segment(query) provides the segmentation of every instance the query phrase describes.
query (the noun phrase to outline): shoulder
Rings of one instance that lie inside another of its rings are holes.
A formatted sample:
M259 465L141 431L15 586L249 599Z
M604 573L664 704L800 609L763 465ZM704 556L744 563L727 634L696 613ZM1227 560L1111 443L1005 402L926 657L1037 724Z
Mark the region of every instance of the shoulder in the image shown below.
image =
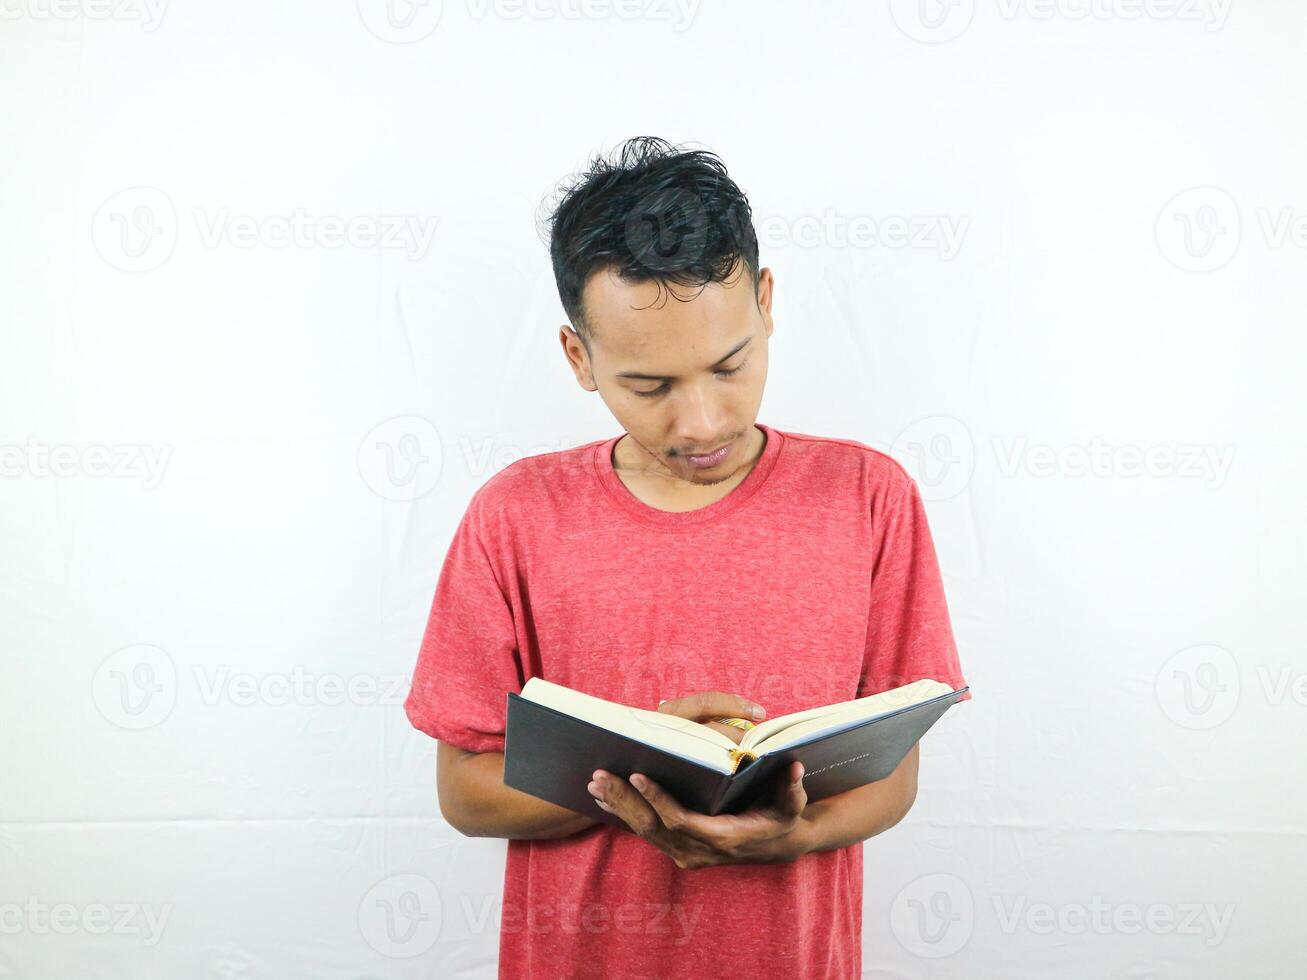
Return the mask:
M474 492L468 505L468 513L484 532L516 523L546 520L550 514L566 511L570 505L574 507L592 469L595 446L603 440L597 440L579 446L522 457L498 470Z
M825 436L781 430L786 442L785 449L790 467L833 487L856 484L862 494L872 499L894 499L915 489L915 481L905 468L889 454L856 439L836 436Z

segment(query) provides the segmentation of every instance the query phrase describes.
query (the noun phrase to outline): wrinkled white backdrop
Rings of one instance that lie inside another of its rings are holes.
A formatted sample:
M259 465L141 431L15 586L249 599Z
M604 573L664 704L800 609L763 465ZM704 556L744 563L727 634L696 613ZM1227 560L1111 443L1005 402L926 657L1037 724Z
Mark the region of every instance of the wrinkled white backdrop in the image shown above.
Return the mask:
M69 980L494 977L504 842L463 839L438 817L433 741L411 729L400 708L444 551L470 494L508 461L617 432L601 401L577 388L555 338L562 316L535 213L556 180L627 136L652 134L717 150L752 200L763 252L777 282L771 374L760 420L782 428L857 439L894 453L915 471L926 497L965 670L976 694L925 739L919 802L905 823L866 844L864 959L867 977L1122 980L1301 977L1305 701L1302 335L1307 261L1306 9L1291 0L1029 0L795 5L704 0L447 0L440 4L4 0L0 39L0 465L0 658L0 977Z

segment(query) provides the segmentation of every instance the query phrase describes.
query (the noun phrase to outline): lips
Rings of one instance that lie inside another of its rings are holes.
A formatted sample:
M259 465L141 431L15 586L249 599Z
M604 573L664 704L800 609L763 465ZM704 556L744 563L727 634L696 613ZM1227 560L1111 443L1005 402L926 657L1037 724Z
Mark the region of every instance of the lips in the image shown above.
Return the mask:
M702 459L713 455L728 447L731 444L728 442L710 451L701 453L684 454L688 457Z
M692 466L696 468L706 468L718 465L729 453L731 443L729 442L707 454L686 454L685 459Z

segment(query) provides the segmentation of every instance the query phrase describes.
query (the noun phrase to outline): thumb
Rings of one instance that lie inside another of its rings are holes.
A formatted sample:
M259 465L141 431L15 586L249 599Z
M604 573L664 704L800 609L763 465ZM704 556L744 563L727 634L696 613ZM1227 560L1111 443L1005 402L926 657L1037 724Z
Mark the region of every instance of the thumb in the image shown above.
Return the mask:
M783 817L796 818L801 815L808 802L807 794L803 784L804 768L802 762L794 761L788 767L786 772L778 782L775 804L776 808Z

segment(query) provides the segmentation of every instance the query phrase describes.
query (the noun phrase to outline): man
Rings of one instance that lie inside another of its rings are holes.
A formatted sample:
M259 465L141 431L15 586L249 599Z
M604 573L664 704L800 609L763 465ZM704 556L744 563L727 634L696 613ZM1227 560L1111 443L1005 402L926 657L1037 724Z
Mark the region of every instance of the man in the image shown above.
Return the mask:
M625 434L512 463L474 493L442 567L405 711L415 727L439 740L437 780L441 813L462 834L509 839L501 925L501 978L855 978L861 975L862 840L895 826L915 802L918 749L884 780L817 802L807 802L797 761L763 802L741 814L712 817L687 811L653 782L596 770L589 793L632 829L618 829L502 785L505 697L535 675L611 701L665 711L741 736L724 718L782 714L875 693L924 677L964 686L924 508L914 482L891 458L856 441L797 434L756 422L767 374L774 278L760 263L748 202L715 155L640 138L591 163L550 215L550 251L561 300L570 322L559 338L580 386L598 392Z

